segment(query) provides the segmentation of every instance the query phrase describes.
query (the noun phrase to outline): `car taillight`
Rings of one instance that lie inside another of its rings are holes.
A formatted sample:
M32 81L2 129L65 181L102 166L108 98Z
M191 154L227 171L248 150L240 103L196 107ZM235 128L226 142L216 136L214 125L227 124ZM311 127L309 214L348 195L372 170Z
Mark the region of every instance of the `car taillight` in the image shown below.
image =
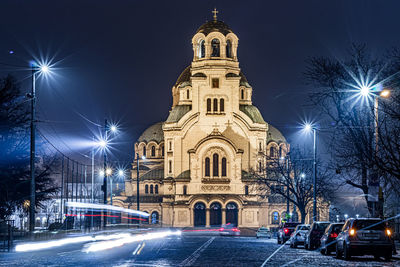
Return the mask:
M330 237L333 238L337 238L338 234L334 232L330 234Z
M219 231L224 231L224 228L220 228Z
M232 230L235 232L239 232L241 231L237 228L235 226Z
M349 234L350 236L354 236L356 232L355 229L350 229Z
M289 231L289 229L288 228L284 228L284 232L287 234Z
M387 236L391 236L391 230L390 229L386 229L386 231L385 231Z

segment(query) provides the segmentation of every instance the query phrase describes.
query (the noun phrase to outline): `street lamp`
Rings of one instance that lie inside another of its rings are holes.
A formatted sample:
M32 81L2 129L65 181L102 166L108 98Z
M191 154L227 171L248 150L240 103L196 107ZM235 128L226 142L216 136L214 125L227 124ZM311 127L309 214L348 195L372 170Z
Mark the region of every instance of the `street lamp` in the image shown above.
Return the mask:
M317 148L316 137L317 139L316 133L316 129L312 124L308 123L307 122L304 126L304 130L307 132L313 132L313 221L316 221L317 214L316 207L316 193L317 185L316 187L317 173L317 167L316 158Z
M139 194L139 153L136 153L137 161L137 208L138 212L140 210L140 206L139 201L140 203ZM142 158L142 160L145 160L146 159L145 155L143 155Z
M31 119L30 126L31 130L30 147L30 179L31 177L30 186L30 212L29 229L30 233L34 231L35 223L35 204L36 192L35 169L35 158L36 148L35 144L36 126L36 83L36 74L45 74L49 72L50 68L45 64L39 65L34 62L31 66L32 72L32 87L30 96L31 100Z

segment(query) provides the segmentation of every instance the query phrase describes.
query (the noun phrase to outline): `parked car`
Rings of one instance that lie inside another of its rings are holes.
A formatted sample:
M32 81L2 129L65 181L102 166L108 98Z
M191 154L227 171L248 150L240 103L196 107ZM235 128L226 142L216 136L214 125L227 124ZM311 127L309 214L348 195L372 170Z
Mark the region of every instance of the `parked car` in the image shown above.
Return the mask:
M273 237L271 232L268 228L264 227L260 227L257 231L256 233L256 237L257 239L260 238L264 237L269 238Z
M279 244L283 244L288 240L289 240L291 233L293 232L297 225L301 224L300 223L292 222L286 222L282 224L279 227L277 235L277 243Z
M220 235L223 236L239 236L240 234L240 229L231 224L223 224L219 230Z
M321 244L321 248L320 250L321 254L329 255L331 252L335 251L336 245L336 239L338 235L343 227L344 223L332 223L326 228L325 232L321 238L320 242Z
M382 256L388 261L392 256L392 242L391 244L392 233L390 229L386 227L385 222L378 218L360 218L356 219L352 218L347 220L337 238L336 249L336 257L341 258L343 254L344 260L349 260L354 255L372 255L377 259Z
M320 240L326 229L330 224L330 222L326 221L316 221L311 224L310 230L307 234L306 236L305 245L304 245L307 250L318 248L320 245Z
M291 248L295 248L299 245L304 245L306 235L310 229L310 225L306 224L299 224L301 225L297 225L294 231L291 235L290 240L290 246Z

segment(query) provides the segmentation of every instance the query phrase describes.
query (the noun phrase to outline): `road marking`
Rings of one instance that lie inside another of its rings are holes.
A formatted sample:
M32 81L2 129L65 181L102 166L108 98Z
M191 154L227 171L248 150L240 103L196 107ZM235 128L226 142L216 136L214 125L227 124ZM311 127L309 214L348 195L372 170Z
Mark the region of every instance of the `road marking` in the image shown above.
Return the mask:
M262 267L264 267L269 260L280 250L284 247L287 241L285 243L281 245L278 249L267 258L261 266Z
M202 245L188 257L179 264L179 266L192 266L196 260L200 257L201 253L212 243L215 238L216 237L212 237Z
M303 259L305 257L303 256L299 258L291 261L281 266L284 267L289 266L289 265L294 263L298 261Z
M141 243L139 244L138 245L132 254L135 255L136 255L136 254L140 248L142 244Z
M141 252L145 246L145 242L143 242L143 245L142 245L137 253L137 255L140 255Z

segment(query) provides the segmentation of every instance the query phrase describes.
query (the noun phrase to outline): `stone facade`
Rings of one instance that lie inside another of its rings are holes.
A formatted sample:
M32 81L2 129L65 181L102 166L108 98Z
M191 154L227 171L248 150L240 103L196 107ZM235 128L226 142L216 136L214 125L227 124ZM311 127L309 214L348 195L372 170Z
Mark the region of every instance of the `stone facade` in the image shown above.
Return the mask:
M172 88L173 106L166 121L154 124L143 133L135 144L135 156L140 157L132 164L131 179L126 181L125 195L114 199L115 204L130 208L136 208L137 160L139 164L140 198L140 209L151 214L149 222L178 227L219 225L229 223L243 227L276 226L286 210L286 202L280 197L266 196L264 191L248 173L253 170L257 170L266 163L266 155L273 154L284 158L289 148L284 137L277 129L265 122L258 109L252 105L252 93L253 89L240 69L237 55L238 45L238 38L226 24L215 19L202 25L192 39L193 51L193 61L182 73Z

